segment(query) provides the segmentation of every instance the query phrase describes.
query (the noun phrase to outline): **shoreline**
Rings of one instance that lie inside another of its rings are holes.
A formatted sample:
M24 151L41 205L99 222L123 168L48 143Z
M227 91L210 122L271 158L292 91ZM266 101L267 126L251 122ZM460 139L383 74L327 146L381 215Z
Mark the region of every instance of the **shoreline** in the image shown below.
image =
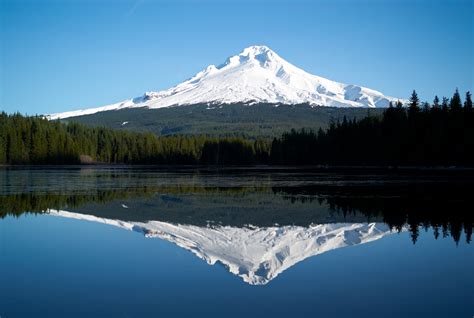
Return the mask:
M60 170L83 169L95 169L99 170L106 169L133 170L167 170L176 172L183 171L197 171L248 172L295 172L302 171L306 172L337 173L386 173L390 174L405 173L409 174L428 173L446 174L459 173L467 173L474 176L474 167L462 167L448 166L450 167L436 166L432 167L428 166L350 166L346 165L342 166L300 165L289 166L273 165L178 165L122 164L84 164L66 165L42 164L40 165L0 165L0 170L5 170L9 169L16 170Z

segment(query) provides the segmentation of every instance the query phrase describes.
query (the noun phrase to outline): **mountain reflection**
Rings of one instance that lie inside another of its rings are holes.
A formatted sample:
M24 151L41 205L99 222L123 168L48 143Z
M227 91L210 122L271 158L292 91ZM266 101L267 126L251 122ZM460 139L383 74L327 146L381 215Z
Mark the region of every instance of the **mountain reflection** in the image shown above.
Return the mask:
M211 265L218 263L222 264L233 274L242 278L244 282L253 285L263 285L275 278L285 270L306 258L344 247L362 244L377 240L392 233L388 225L381 223L346 223L316 224L305 227L292 225L264 227L248 226L239 227L218 225L214 226L199 226L187 224L176 224L158 221L139 222L116 220L78 213L58 210L48 210L49 215L107 224L142 233L149 238L158 238L166 240L191 252Z
M18 189L4 182L0 196L0 218L9 215L20 215L24 213L43 213L51 209L64 210L111 219L144 222L152 220L178 224L187 224L200 226L219 225L241 227L248 225L263 227L278 225L308 226L312 224L382 222L387 224L391 230L399 231L406 226L409 230L414 243L417 239L420 229L432 227L436 238L450 236L458 243L464 231L466 241L470 242L472 237L473 217L467 203L470 186L463 183L446 183L432 182L409 184L383 184L365 183L361 185L324 183L318 185L298 186L260 186L248 181L243 186L218 186L202 184L200 180L191 185L188 180L182 184L172 182L168 185L150 182L149 178L139 178L132 181L120 176L108 175L105 179L101 174L99 182L85 182L82 187L77 183L74 189L65 190L60 185L52 187L40 177L25 182L29 191L25 192L23 187Z
M61 217L99 222L142 233L147 237L164 239L190 251L210 264L221 263L231 272L250 284L265 284L293 265L309 257L343 247L367 243L401 231L409 231L413 242L417 241L420 229L433 228L434 238L451 236L457 245L463 235L469 244L472 236L473 217L468 205L472 179L456 177L454 181L445 176L425 177L378 175L343 175L297 171L236 171L228 173L208 171L186 171L182 172L126 169L69 169L55 170L0 170L0 218L11 215L19 216L25 213L48 214Z

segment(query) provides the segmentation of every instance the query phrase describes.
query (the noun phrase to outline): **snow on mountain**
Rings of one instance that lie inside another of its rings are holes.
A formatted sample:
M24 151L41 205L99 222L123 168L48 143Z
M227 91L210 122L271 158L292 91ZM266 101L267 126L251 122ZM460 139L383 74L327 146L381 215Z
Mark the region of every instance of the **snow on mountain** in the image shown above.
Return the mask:
M396 98L386 96L379 92L371 89L355 85L348 85L336 82L308 73L286 61L266 46L252 46L244 49L240 54L228 58L226 62L218 66L211 65L191 78L167 90L156 92L147 92L142 96L107 106L67 112L49 115L50 120L91 114L99 112L126 108L139 107L159 108L163 107L204 103L220 104L241 102L251 104L262 102L281 104L288 104L309 103L313 105L341 107L387 107L390 101L396 102Z
M314 225L307 227L296 226L248 227L215 226L201 227L193 225L184 225L167 223L158 221L138 222L129 222L102 218L90 215L58 210L48 210L49 215L97 222L143 233L146 237L163 239L173 243L191 252L211 265L221 263L233 274L242 278L244 282L253 285L263 285L275 278L285 270L309 257L347 246L353 246L377 240L392 233L388 225L384 223L339 223Z

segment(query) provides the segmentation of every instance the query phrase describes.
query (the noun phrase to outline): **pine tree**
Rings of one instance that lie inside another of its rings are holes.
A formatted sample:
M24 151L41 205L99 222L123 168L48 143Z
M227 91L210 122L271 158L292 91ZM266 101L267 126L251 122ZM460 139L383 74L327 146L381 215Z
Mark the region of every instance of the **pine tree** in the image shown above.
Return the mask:
M442 99L441 108L443 111L444 112L448 112L449 105L448 107L449 100L448 98L443 96Z
M471 94L468 90L468 92L466 92L466 96L464 104L464 111L467 113L472 113L473 107Z
M420 102L419 98L415 90L413 90L412 94L409 101L409 107L410 111L415 112L416 112L419 110L419 106Z
M454 94L450 101L450 108L452 112L459 112L462 108L462 104L460 95L458 89L456 89Z
M440 101L437 95L434 97L433 104L433 108L438 109L440 106Z

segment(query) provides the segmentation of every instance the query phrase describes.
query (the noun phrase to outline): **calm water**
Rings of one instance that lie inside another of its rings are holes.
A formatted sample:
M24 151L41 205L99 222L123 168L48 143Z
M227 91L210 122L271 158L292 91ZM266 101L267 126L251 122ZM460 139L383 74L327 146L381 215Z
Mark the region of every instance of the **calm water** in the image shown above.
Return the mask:
M405 175L334 173L305 170L264 170L252 169L216 170L173 170L92 168L44 169L0 169L0 317L165 317L169 316L216 317L244 316L257 317L472 317L474 313L474 251L471 240L474 217L470 205L474 180L470 175Z

